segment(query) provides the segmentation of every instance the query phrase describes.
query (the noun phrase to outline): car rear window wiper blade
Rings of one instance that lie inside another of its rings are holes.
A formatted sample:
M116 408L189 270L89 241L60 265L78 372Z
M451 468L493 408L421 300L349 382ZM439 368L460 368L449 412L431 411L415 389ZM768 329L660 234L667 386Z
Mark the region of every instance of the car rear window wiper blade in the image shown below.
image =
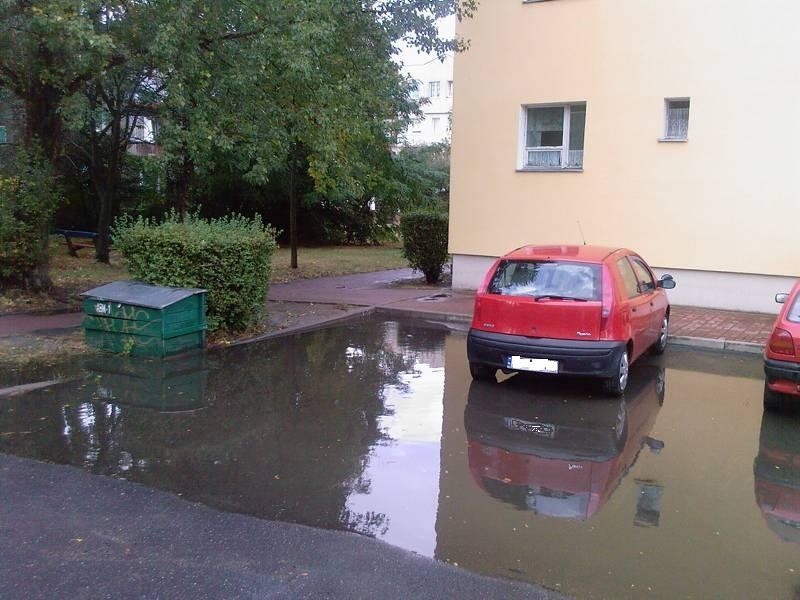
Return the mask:
M534 296L534 300L538 302L538 301L547 299L548 300L566 300L584 302L589 301L585 298L554 294L541 294L543 295Z

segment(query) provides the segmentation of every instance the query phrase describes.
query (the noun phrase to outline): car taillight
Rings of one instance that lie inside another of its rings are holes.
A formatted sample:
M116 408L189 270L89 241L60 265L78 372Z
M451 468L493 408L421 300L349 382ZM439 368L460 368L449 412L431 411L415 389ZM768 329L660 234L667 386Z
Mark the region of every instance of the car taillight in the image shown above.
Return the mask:
M602 288L601 297L601 311L600 334L601 338L607 337L610 331L608 331L611 321L611 317L613 310L613 284L611 278L611 274L607 265L603 265L603 270L601 288Z
M776 327L769 341L769 348L771 352L778 354L794 356L795 352L794 347L794 341L791 334L787 331Z
M475 300L474 307L473 322L477 324L481 323L481 319L482 309L481 299L480 295L476 295Z

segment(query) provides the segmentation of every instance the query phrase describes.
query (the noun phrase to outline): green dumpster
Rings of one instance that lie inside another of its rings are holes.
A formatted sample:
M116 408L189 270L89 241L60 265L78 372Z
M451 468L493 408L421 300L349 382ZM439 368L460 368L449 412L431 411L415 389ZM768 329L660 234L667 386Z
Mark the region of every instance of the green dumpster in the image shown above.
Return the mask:
M206 334L205 299L206 290L155 286L133 281L119 281L95 288L81 294L84 298L83 306L85 315L83 325L87 344L94 348L132 356L161 357L204 347Z

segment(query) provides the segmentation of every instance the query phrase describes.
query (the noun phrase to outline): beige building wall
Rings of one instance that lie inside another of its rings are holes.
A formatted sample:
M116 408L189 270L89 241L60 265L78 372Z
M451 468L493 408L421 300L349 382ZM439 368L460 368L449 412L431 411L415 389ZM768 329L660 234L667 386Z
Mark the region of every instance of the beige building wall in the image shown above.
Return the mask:
M454 257L454 286L475 287L480 281L475 275L494 257L526 243L581 243L578 221L589 243L631 247L653 265L676 272L690 271L689 290L679 282L673 302L715 306L715 292L704 283L703 273L730 274L728 287L758 299L724 308L772 310L772 295L789 284L785 278L800 275L800 250L795 215L800 208L797 178L800 167L800 38L796 29L800 16L800 4L787 0L758 3L715 0L557 0L529 3L494 0L482 3L474 19L459 23L459 34L471 40L471 50L456 56L452 164L450 250ZM521 172L523 104L586 102L585 146L583 172ZM687 142L663 142L665 98L690 97L691 105ZM754 295L753 280L765 283ZM732 274L761 275L742 279Z

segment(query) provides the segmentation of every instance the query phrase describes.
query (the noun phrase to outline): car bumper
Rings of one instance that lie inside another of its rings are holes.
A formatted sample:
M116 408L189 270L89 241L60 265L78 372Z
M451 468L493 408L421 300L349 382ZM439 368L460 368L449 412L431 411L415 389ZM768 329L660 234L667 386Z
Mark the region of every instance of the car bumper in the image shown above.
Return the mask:
M627 345L623 342L611 341L579 341L542 338L530 338L522 336L492 333L471 329L468 335L467 345L468 361L507 370L509 357L514 356L553 360L558 361L558 374L599 377L611 377L616 376L618 360Z
M764 367L768 387L773 391L787 394L800 395L800 363L765 358Z

